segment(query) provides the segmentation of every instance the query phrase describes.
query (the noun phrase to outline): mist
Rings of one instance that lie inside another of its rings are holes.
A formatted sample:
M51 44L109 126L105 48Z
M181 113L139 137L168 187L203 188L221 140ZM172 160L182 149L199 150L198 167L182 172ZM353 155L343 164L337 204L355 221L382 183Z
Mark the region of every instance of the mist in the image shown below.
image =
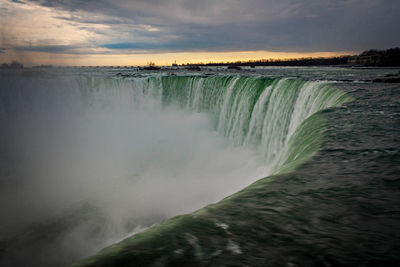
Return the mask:
M0 264L17 266L50 266L66 264L92 254L105 247L166 218L193 211L228 196L268 173L260 157L253 151L234 146L214 131L212 118L207 114L193 112L162 104L162 90L159 83L150 83L144 78L138 78L132 81L61 74L37 73L28 75L21 73L1 76L0 112L1 124L0 159L2 170L0 184L0 207L2 212Z

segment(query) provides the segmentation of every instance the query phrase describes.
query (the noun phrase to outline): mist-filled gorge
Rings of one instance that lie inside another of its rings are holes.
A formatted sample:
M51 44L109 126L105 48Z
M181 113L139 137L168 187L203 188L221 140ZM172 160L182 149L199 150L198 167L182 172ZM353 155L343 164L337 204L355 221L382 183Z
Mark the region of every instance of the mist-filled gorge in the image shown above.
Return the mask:
M237 191L267 173L260 157L255 152L245 148L231 145L213 130L210 116L205 113L186 111L172 106L162 107L159 102L159 89L144 88L139 78L137 83L99 82L97 78L65 77L16 77L8 80L10 87L2 92L2 136L1 140L3 172L1 183L2 239L11 239L7 253L15 253L20 260L10 257L23 265L26 258L35 257L44 259L37 264L50 265L92 254L101 248L119 240L130 233L163 219L179 214L193 211ZM41 224L45 233L26 235L20 241L17 233L35 231ZM63 226L66 214L73 216L69 225ZM58 255L51 260L50 251Z

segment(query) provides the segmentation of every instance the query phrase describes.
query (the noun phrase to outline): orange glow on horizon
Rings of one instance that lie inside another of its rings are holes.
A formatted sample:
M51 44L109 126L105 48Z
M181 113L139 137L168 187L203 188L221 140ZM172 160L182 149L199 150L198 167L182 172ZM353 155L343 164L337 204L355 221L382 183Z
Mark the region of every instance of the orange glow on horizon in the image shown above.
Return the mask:
M157 66L170 66L175 60L178 65L184 64L203 63L208 63L212 62L217 63L255 60L266 59L289 59L307 57L330 57L344 55L355 54L355 52L313 52L309 53L297 52L282 52L260 51L202 52L183 52L136 54L68 54L41 52L22 52L14 53L11 51L6 51L6 53L0 55L0 62L9 62L13 60L17 60L27 66L40 65L71 66L144 66L153 61Z

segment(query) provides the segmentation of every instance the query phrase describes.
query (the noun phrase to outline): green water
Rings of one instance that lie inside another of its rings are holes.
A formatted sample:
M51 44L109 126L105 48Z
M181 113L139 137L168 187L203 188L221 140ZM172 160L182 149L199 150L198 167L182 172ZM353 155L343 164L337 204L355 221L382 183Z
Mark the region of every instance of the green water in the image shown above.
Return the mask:
M145 231L103 250L97 255L73 266L90 266L98 264L106 266L140 265L202 265L211 262L221 254L228 252L239 255L243 253L238 244L230 238L229 224L219 222L219 216L227 212L233 216L237 213L237 220L247 220L243 210L238 208L238 203L245 203L248 197L252 198L269 185L278 174L289 173L303 164L319 150L325 129L325 121L320 111L332 107L339 106L354 99L351 96L323 82L312 82L288 79L273 79L233 76L226 77L161 77L162 105L172 105L195 112L207 112L212 114L215 129L235 145L251 147L259 152L270 169L270 176L262 179L217 203L201 209L191 214L175 217L153 226ZM219 263L229 264L235 261L227 260ZM196 236L189 233L196 231ZM248 221L254 220L249 216Z

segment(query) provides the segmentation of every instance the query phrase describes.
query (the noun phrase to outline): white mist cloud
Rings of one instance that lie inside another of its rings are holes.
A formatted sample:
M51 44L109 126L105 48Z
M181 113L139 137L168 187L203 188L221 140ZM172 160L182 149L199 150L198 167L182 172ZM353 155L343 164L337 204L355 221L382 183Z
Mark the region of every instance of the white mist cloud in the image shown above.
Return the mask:
M7 129L1 139L9 172L0 182L9 186L2 189L0 199L3 221L0 236L11 240L16 232L23 233L32 227L32 223L49 225L43 229L62 229L51 231L55 238L48 241L40 240L34 235L23 242L23 251L19 255L21 261L37 256L41 266L66 263L91 254L141 227L178 214L190 212L217 201L237 191L266 174L262 162L254 152L238 147L233 147L213 131L210 119L206 114L186 112L173 107L162 108L157 97L157 90L146 96L138 86L145 86L145 81L134 83L121 83L100 79L78 79L82 87L78 87L73 77L50 78L42 77L17 77L2 77L1 84L8 84L0 98L7 103L2 128ZM81 205L88 205L89 211L82 210ZM59 258L47 257L49 251Z

